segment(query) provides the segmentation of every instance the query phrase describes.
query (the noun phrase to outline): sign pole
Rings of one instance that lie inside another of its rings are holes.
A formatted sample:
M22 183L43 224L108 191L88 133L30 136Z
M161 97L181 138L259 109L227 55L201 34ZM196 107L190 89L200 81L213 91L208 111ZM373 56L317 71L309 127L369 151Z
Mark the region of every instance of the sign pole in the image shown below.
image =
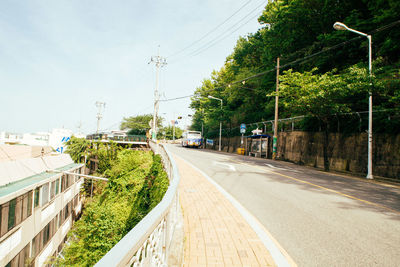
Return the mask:
M277 140L278 122L278 108L279 94L278 96L279 90L279 56L277 59L277 64L276 83L276 87L275 106L275 110L274 127L273 146L273 153L272 157L275 161L277 154Z

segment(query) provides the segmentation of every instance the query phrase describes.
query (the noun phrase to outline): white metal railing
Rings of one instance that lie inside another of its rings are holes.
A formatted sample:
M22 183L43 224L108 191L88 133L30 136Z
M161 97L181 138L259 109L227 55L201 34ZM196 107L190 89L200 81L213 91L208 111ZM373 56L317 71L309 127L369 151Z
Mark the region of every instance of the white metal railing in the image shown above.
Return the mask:
M161 202L155 207L126 235L97 263L95 267L123 266L167 266L173 240L176 228L180 219L178 212L180 208L178 192L178 186L180 179L177 167L169 151L164 146L150 142L150 147L156 154L160 154L163 160L164 166L170 180L170 184Z

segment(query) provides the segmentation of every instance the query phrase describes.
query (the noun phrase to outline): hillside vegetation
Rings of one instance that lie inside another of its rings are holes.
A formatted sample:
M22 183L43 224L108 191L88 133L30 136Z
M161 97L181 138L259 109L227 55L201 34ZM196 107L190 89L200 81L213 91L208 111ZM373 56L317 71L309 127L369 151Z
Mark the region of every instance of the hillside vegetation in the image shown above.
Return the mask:
M239 135L239 125L265 121L273 119L274 113L277 57L280 57L280 118L286 118L305 115L304 119L297 123L300 130L313 131L327 130L331 132L352 133L367 130L368 93L372 90L374 114L374 132L398 133L400 128L400 80L399 62L400 52L400 2L395 0L366 0L356 1L328 0L324 1L314 0L278 0L269 2L259 20L261 27L258 31L238 40L232 54L228 56L221 69L212 73L210 78L205 79L200 87L196 89L191 105L195 112L193 119L193 129L200 129L203 121L206 136L211 138L218 135L219 121L223 122L223 136ZM342 22L354 29L372 35L373 76L370 81L368 71L368 42L366 38L348 31L338 31L333 29L333 24L337 21ZM223 99L223 109L221 110L218 102L207 98L208 94ZM247 130L255 129L255 124Z
M81 219L76 222L69 234L69 243L63 251L64 259L58 259L57 264L61 266L92 266L98 261L154 207L160 202L168 187L169 181L166 173L164 172L160 156L151 152L127 150L121 150L112 154L107 152L107 147L102 147L102 153L108 157L99 158L103 176L108 177L109 182L97 182L93 198L89 199L86 204Z

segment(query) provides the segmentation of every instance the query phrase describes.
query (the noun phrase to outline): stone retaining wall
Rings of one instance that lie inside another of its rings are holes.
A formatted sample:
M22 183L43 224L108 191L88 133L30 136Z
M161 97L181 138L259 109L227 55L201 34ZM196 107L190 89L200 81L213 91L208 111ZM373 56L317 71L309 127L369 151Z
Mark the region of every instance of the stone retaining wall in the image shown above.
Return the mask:
M330 170L345 171L364 175L367 171L367 133L349 135L345 135L337 133L331 133L329 137L328 155L330 162ZM278 155L279 159L293 162L314 167L323 168L323 132L304 132L296 131L294 132L280 132L278 136ZM373 138L373 174L379 176L398 179L400 182L400 135L380 134L375 134ZM226 152L235 153L237 148L241 147L240 142L241 137L222 138L222 150ZM218 138L213 140L215 145L206 147L218 150ZM271 158L272 142L269 142L269 149L268 158Z

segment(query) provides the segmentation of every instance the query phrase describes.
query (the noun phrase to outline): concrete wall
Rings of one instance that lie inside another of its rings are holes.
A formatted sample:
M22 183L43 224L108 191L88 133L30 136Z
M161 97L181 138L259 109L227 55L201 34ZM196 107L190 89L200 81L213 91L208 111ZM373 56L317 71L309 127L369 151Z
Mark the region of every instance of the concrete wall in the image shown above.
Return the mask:
M367 170L367 133L349 135L345 135L337 133L331 133L329 137L328 155L330 160L330 166L331 170L351 172L355 174L366 174ZM300 164L321 168L323 168L323 132L298 132L280 132L278 136L278 159L290 161ZM394 178L400 181L400 134L396 135L382 134L374 134L373 141L373 175ZM226 152L235 152L236 148L240 147L240 137L222 138L222 150ZM214 142L212 149L218 150L218 137ZM272 145L269 141L269 152L268 157L271 158ZM207 148L212 148L208 145Z

